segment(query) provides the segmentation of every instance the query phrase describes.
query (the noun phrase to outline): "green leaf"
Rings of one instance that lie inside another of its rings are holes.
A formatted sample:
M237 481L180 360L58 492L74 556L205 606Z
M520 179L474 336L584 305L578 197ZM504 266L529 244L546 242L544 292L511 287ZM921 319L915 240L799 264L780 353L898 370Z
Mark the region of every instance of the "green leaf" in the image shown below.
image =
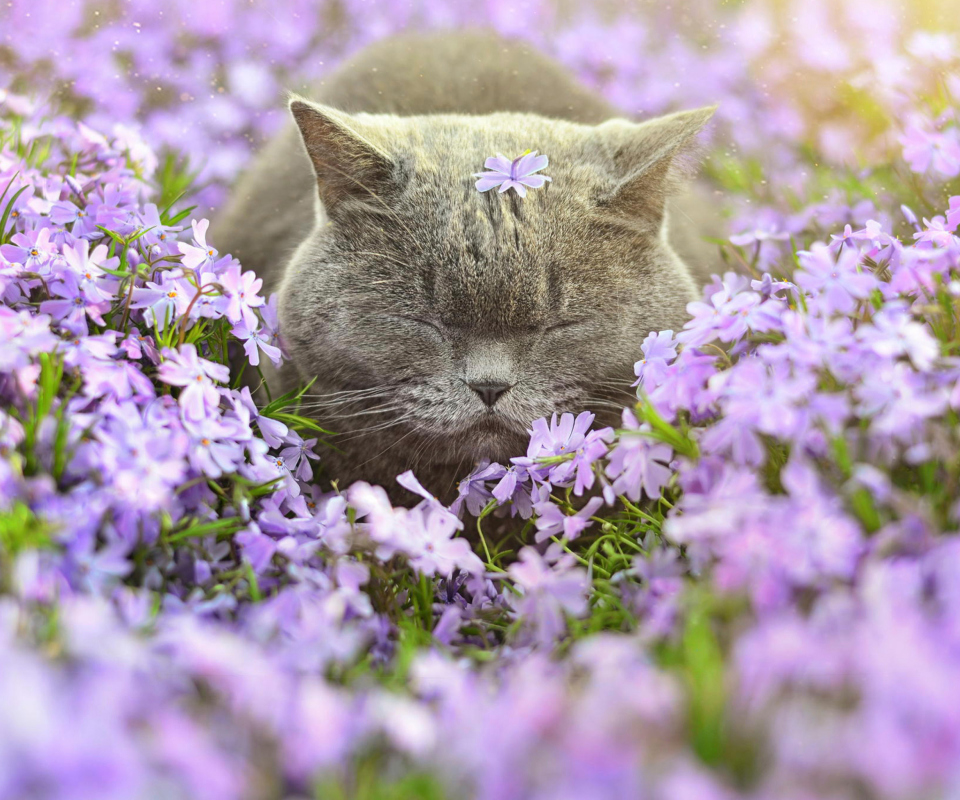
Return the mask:
M0 244L8 242L12 236L15 229L13 224L8 235L6 227L7 222L13 210L13 206L19 197L29 187L25 186L17 191L12 197L5 208L2 216L0 216Z
M54 547L49 525L39 519L27 505L17 499L7 510L0 512L0 555L12 558L24 550L47 549Z
M244 521L235 517L231 517L192 525L173 532L167 536L168 543L174 543L189 538L205 536L215 533L219 536L232 536L247 525Z

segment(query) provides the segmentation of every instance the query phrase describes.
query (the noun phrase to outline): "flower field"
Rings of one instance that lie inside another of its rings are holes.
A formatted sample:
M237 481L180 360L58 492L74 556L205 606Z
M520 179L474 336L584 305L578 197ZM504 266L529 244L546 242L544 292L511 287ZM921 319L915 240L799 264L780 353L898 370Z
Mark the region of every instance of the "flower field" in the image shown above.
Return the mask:
M935 7L854 0L698 0L686 4L359 0L61 2L13 0L0 10L0 798L357 798L361 800L932 799L960 797L960 35L943 28ZM232 180L285 118L284 89L304 90L362 45L401 30L483 25L532 40L633 116L720 103L703 167L726 221L727 235L715 244L727 268L707 286L683 330L637 334L637 400L616 428L599 428L582 409L531 422L529 448L506 464L477 464L448 508L404 472L410 507L393 507L382 488L359 483L324 492L316 482L337 436L300 411L301 390L256 401L228 364L239 359L250 374L284 358L274 299L261 295L261 281L206 234ZM507 516L521 534L500 536Z

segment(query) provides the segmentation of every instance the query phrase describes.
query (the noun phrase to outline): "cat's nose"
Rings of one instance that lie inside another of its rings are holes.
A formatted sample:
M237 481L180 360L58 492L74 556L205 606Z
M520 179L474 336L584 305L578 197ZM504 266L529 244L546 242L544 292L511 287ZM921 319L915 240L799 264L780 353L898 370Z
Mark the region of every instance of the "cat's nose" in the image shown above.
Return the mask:
M492 383L474 382L468 384L480 397L487 406L492 408L506 391L511 388L510 385L501 383Z

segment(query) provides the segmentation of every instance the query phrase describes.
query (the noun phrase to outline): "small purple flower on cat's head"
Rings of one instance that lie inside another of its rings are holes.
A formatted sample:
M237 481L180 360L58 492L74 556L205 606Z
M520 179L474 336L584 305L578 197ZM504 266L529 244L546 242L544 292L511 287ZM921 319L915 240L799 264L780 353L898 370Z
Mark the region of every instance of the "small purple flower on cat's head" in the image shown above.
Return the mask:
M537 151L528 151L512 161L501 154L487 159L485 163L488 172L473 173L478 179L476 185L477 191L486 192L498 186L501 194L512 187L520 197L526 197L526 188L539 188L553 178L533 174L548 166L548 157L544 155L537 155Z

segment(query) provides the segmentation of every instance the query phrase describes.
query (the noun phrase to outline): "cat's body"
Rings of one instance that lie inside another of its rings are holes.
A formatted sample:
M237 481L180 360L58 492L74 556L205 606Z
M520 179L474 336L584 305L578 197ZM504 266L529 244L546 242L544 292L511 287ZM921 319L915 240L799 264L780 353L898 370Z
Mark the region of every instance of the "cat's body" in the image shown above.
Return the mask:
M292 359L284 382L294 383L318 377L306 409L342 435L335 442L343 453L326 453L328 476L344 483L361 478L391 486L395 475L411 467L432 491L444 495L480 458L500 459L523 452L529 422L554 411L602 408L615 386L629 387L640 343L648 331L680 327L696 288L690 272L667 242L664 205L680 186L683 156L712 110L694 111L639 125L616 119L616 111L550 60L527 47L483 33L389 39L364 51L318 87L319 106L297 100L291 106L299 127L291 126L272 141L236 187L230 206L214 224L213 242L264 278L266 290L279 290L281 331ZM473 175L498 151L513 159L529 148L549 155L552 182L520 199L514 191L478 193Z

